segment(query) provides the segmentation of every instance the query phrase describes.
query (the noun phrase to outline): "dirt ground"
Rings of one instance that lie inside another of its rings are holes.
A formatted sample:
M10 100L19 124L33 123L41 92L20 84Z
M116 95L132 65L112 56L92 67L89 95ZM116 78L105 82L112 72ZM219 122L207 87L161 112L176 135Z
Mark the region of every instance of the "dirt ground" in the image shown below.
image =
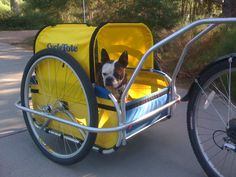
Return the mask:
M34 39L36 34L37 34L38 30L28 30L24 31L0 31L0 43L6 43L21 47L27 49L32 50L33 48Z

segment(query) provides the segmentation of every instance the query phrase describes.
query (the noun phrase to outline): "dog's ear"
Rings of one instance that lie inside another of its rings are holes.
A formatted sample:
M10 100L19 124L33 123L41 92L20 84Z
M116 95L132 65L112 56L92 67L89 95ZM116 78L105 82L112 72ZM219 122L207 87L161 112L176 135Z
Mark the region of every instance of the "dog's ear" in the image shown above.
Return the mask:
M101 51L101 59L102 63L106 63L106 62L110 61L109 55L108 55L107 51L103 48Z
M127 67L128 63L128 52L126 51L124 51L119 58L118 62L123 66L121 67L125 67L123 68Z

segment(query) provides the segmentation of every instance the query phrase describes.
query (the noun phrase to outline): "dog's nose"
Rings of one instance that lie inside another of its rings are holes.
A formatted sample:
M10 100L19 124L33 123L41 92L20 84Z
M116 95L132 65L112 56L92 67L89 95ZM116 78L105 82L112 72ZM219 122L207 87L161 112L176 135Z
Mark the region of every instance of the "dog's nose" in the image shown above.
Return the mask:
M113 80L113 78L112 77L108 77L107 79L106 77L106 83L105 81L106 86L112 86Z

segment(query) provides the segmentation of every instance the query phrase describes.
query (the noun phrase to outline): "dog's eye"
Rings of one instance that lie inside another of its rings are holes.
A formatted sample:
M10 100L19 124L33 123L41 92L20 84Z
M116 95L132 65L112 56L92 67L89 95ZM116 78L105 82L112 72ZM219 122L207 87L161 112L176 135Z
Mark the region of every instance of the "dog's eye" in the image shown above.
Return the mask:
M106 73L102 73L103 76L106 76L108 74Z

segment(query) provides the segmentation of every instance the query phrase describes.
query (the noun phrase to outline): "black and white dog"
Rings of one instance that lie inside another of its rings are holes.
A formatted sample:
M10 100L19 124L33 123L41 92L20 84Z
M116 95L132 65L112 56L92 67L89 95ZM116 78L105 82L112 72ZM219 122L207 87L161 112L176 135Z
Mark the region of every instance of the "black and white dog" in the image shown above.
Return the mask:
M104 87L108 90L115 96L118 101L120 101L121 96L125 88L127 81L126 66L127 68L128 62L128 55L127 51L124 51L121 55L118 60L110 60L110 58L106 50L104 49L102 49L101 54L101 60L102 62L98 70L96 80L97 78L97 84Z

